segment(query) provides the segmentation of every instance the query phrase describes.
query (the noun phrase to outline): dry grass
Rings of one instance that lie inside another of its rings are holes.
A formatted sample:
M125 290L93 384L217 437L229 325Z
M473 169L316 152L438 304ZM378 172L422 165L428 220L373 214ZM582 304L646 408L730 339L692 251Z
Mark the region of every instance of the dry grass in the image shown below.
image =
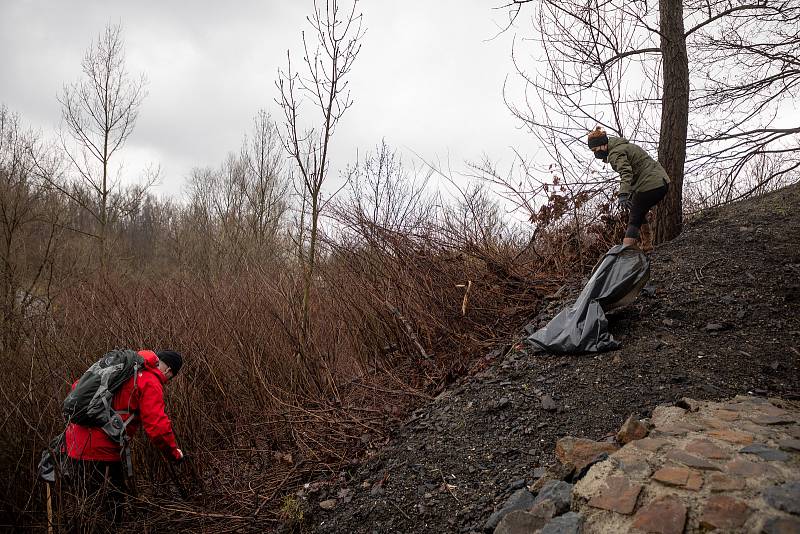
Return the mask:
M24 340L16 354L8 355L0 382L2 439L0 461L3 499L2 526L45 526L45 488L34 476L39 454L50 438L61 431L60 404L71 382L104 352L115 347L176 348L187 360L179 378L167 388L167 406L181 447L191 456L175 473L143 439L135 448L136 477L128 520L133 528L216 531L262 530L279 521L299 523L302 513L290 495L304 481L338 477L372 445L385 441L387 429L415 407L464 374L497 343L510 343L520 327L536 314L541 297L559 287L566 277L588 268L620 229L613 224L588 226L579 237L556 225L540 233L534 244L513 235L501 240L491 217L431 217L418 222L413 231L395 229L350 215L349 236L327 239L311 306L313 337L306 345L298 341L300 277L290 260L276 259L210 275L200 268L97 274L63 288L47 314L26 321ZM56 506L56 520L63 523L65 511Z

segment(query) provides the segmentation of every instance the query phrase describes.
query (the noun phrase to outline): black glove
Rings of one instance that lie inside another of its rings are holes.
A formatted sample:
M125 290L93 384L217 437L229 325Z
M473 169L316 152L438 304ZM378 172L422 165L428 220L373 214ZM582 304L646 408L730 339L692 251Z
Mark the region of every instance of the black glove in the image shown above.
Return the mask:
M632 203L629 194L623 193L618 195L618 199L617 204L618 208L621 209L630 210Z

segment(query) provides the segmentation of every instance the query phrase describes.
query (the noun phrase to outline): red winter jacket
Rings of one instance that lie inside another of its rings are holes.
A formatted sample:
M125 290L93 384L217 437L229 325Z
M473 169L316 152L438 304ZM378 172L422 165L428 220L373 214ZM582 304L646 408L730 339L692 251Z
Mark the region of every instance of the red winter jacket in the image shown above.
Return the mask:
M145 359L144 369L138 372L135 390L133 377L126 381L113 398L112 407L118 411L136 412L135 419L127 426L126 431L132 439L139 427L143 425L146 433L153 444L171 458L180 459L181 454L177 447L170 420L165 413L165 406L163 396L163 385L168 380L157 367L158 359L154 352L147 350L137 352ZM86 427L71 423L66 428L66 447L69 456L75 459L97 461L121 461L121 446L111 440L100 427ZM121 414L122 419L126 420L131 415ZM74 390L77 381L71 386Z

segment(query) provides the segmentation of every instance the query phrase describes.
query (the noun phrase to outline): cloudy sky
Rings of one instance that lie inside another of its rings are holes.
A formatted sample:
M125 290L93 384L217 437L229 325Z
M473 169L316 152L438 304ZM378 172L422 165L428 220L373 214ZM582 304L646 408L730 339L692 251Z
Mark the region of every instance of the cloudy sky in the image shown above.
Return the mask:
M285 1L185 2L143 1L131 2L19 0L0 3L0 101L34 127L51 133L60 122L60 107L56 98L64 84L79 80L82 55L108 22L123 24L128 71L147 75L149 95L142 106L138 124L123 154L125 177L133 181L148 162L161 165L160 193L177 195L193 166L219 165L228 151L236 150L260 107L279 117L275 83L278 67L285 67L287 50L297 51L312 0ZM513 69L510 61L511 31L494 38L507 16L495 0L404 0L370 0L359 3L366 29L361 52L349 78L355 104L345 115L335 136L332 162L334 170L341 169L384 139L402 152L409 165L417 155L459 171L465 169L464 160L479 160L485 154L508 165L512 160L511 146L531 154L531 137L522 132L502 101L503 82Z

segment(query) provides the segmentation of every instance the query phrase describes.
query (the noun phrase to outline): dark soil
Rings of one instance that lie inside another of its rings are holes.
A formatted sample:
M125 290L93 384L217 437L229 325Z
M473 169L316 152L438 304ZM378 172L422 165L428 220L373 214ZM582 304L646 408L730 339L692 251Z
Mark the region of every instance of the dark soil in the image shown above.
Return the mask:
M556 439L568 435L600 439L612 435L631 412L647 415L655 405L682 398L719 399L742 393L797 398L800 386L800 186L796 185L757 199L712 210L693 221L679 238L651 253L651 283L635 303L611 318L611 330L624 348L610 353L578 356L537 355L518 346L498 348L495 364L475 376L469 377L414 414L371 459L343 474L331 484L313 484L303 492L309 508L307 527L316 532L480 532L490 513L518 487L534 478L534 468L555 464L554 449ZM555 301L540 320L545 321L573 299L581 284L573 286L564 301ZM321 510L319 501L338 499L332 511Z

